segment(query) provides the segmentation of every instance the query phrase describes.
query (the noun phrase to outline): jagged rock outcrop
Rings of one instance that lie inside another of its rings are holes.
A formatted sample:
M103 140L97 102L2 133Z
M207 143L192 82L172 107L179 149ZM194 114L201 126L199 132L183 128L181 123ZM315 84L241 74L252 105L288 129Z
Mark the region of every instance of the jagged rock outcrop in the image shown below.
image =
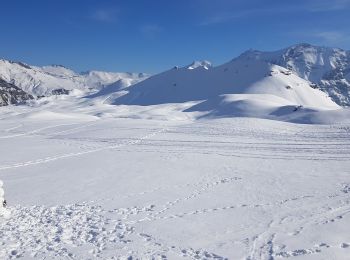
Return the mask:
M34 98L33 96L25 92L13 84L7 82L0 78L0 106L4 106L12 104L18 104L23 102Z

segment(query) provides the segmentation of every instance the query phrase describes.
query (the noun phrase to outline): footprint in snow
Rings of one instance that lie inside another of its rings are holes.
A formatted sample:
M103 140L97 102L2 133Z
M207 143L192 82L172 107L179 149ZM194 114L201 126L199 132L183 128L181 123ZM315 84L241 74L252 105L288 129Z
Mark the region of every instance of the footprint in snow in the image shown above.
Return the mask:
M345 184L342 189L341 191L344 193L350 193L350 184Z

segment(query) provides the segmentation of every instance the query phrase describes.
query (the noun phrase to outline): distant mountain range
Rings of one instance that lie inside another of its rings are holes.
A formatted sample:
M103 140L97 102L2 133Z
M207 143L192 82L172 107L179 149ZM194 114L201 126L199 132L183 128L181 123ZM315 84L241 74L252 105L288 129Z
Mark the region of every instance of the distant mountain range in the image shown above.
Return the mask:
M196 108L202 110L225 104L226 110L238 110L256 105L260 102L270 104L316 107L323 108L339 106L350 106L350 52L335 48L319 47L306 44L298 44L288 48L272 52L265 52L254 50L249 50L226 64L214 67L207 61L196 62L183 68L176 67L165 72L152 76L141 73L122 73L91 71L84 73L78 73L59 65L39 67L29 65L19 62L0 60L1 105L11 104L50 95L68 94L74 90L84 91L86 98L94 98L103 97L104 102L111 104L152 105L171 103L180 103L190 101L200 101L207 102ZM243 104L247 98L242 96L255 94L254 101L250 100L249 105ZM228 103L236 105L228 109Z
M73 90L81 90L85 91L89 90L93 91L97 91L101 89L105 86L120 81L120 84L130 85L135 83L148 77L148 75L141 73L118 73L112 72L90 71L82 73L77 73L60 65L56 65L40 67L28 65L21 62L16 62L0 59L0 79L19 88L28 94L35 98L39 98L43 96L47 96L61 94L66 94Z

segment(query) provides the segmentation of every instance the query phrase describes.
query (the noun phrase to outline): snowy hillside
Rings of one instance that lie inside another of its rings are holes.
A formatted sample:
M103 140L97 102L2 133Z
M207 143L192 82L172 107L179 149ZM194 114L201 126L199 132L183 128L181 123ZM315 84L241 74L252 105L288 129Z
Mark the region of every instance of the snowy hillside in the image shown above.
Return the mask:
M346 51L341 49L313 46L309 44L298 44L285 49L273 52L263 52L255 50L248 51L242 54L239 58L243 60L261 60L282 66L291 70L301 77L314 83L322 90L329 94L334 101L343 106L350 106L350 51Z
M23 63L4 60L0 60L0 78L20 88L24 91L35 96L47 96L53 94L53 91L58 90L68 90L78 89L87 91L88 90L94 89L98 90L104 86L111 84L120 80L124 80L135 82L145 79L148 75L140 73L120 73L106 72L92 71L80 74L73 71L62 66L58 65L40 67L32 66Z
M128 88L128 93L117 97L110 103L115 104L140 105L144 106L175 103L198 102L194 106L187 108L187 112L202 111L201 116L238 116L250 116L265 117L284 116L298 111L336 109L340 108L323 92L311 87L309 82L301 78L287 69L261 61L238 58L226 64L216 67L210 67L207 62L197 62L192 65L181 68L175 68L152 77Z

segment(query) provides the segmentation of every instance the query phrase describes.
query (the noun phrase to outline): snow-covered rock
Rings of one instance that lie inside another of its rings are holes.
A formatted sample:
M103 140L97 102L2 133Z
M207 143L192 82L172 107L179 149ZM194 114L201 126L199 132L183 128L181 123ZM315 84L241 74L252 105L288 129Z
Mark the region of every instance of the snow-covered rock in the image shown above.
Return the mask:
M7 82L0 78L0 106L5 106L11 104L16 104L21 103L27 100L33 99L33 96L25 92L19 88L14 85Z
M320 47L302 43L304 44L298 44L282 50L270 52L265 52L254 50L250 50L242 54L238 59L245 60L261 60L282 66L294 72L299 76L309 81L314 83L314 87L317 87L329 94L332 99L340 105L346 106L350 106L350 51L347 51L337 48Z
M205 60L203 61L195 61L190 65L187 66L187 69L192 70L192 69L203 68L208 70L208 69L212 67L212 66L211 62Z

